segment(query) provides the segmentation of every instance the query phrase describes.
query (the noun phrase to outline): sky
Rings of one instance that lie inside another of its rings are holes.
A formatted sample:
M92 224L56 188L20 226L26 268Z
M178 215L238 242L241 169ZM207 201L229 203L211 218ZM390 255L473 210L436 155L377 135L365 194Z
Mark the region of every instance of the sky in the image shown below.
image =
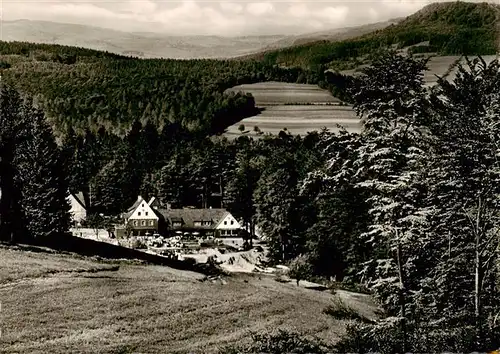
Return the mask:
M278 0L257 1L247 0L224 0L220 1L198 0L183 0L179 1L161 0L96 0L92 1L78 0L0 0L2 20L28 19L80 24L109 28L129 32L156 32L172 35L213 35L230 36L280 34L298 34L372 23L409 15L433 1L429 0L375 0L367 1L355 0L351 1L293 0L286 1Z

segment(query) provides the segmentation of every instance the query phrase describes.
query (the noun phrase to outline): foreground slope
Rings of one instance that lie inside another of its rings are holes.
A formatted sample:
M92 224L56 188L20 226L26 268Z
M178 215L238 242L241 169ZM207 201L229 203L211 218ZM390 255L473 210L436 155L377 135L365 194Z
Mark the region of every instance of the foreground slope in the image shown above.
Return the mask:
M87 259L78 259L71 256L6 249L0 246L0 298L2 302L2 334L0 352L7 353L29 352L34 353L66 353L70 352L97 353L136 352L147 353L170 352L211 353L230 343L241 343L247 341L249 331L269 331L275 328L286 328L317 336L332 344L344 330L346 324L321 313L331 302L331 294L302 288L291 284L282 284L269 277L239 276L212 281L204 281L202 276L196 273L180 271L165 267L127 264L105 264ZM373 317L374 311L365 296L341 293L347 302L366 316Z
M291 66L309 67L321 64L339 70L357 66L367 60L370 56L382 48L392 47L408 49L418 44L418 48L410 49L416 52L433 52L439 55L492 55L496 53L499 47L499 33L500 5L483 3L448 2L429 5L402 21L379 30L354 38L341 41L320 41L264 53L253 56L269 63Z

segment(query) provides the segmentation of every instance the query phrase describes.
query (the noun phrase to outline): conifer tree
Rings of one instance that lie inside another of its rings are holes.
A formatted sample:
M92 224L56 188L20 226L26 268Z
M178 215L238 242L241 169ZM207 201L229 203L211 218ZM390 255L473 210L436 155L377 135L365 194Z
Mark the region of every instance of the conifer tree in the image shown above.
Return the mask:
M20 192L21 219L28 236L34 238L60 236L67 232L70 226L69 203L67 199L68 193L68 186L65 168L61 168L63 157L56 143L51 129L48 125L42 112L33 108L32 104L29 100L25 100L21 107L20 113L27 123L24 129L19 132L20 141L17 147L14 162L16 166L16 186Z
M19 236L19 196L18 190L15 187L15 167L14 162L16 151L16 147L19 142L19 130L23 129L23 124L25 124L20 114L21 104L21 100L18 93L9 87L0 82L0 194L0 240L7 241L15 241Z

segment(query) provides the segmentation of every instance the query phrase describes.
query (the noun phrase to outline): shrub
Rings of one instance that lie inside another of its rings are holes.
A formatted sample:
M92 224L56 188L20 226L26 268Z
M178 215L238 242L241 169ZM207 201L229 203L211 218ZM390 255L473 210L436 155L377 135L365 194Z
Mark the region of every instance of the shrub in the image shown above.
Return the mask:
M299 281L306 279L311 276L313 272L313 268L309 261L309 257L305 255L300 255L291 261L289 267L290 267L289 274L290 277L296 279L297 285L299 285Z
M238 347L234 346L223 348L219 353L263 353L270 354L293 353L299 354L312 353L323 354L332 350L318 339L314 338L307 338L301 334L280 329L277 330L271 333L259 334L252 334L252 342L250 345Z
M7 62L3 61L0 61L0 69L7 69L11 67L11 64Z
M187 264L191 266L194 266L197 262L196 263L196 259L189 257L185 257L183 261L186 265Z
M245 125L244 124L240 124L238 128L239 131L242 132L245 130Z
M136 249L147 249L147 245L143 241L138 239L134 239L131 243L131 248Z
M365 321L365 318L361 316L353 309L349 306L337 295L335 295L332 300L332 304L326 307L323 311L323 313L328 314L336 319L343 320L341 319L350 320L361 320Z

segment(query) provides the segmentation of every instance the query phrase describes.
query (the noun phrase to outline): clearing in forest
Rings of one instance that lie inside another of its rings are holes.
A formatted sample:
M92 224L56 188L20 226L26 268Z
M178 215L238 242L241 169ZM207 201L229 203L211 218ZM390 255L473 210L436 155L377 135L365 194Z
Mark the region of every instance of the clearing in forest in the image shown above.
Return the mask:
M255 97L256 106L264 109L260 114L245 119L227 128L226 137L236 137L243 134L257 136L259 132L276 134L285 129L295 135L305 135L309 132L318 131L325 127L331 131L338 131L340 125L350 131L359 131L361 126L358 118L350 106L339 106L340 100L332 96L330 92L322 89L315 85L282 83L276 81L236 86L229 90L236 92L240 91L250 93ZM244 133L239 130L240 125L244 125Z

